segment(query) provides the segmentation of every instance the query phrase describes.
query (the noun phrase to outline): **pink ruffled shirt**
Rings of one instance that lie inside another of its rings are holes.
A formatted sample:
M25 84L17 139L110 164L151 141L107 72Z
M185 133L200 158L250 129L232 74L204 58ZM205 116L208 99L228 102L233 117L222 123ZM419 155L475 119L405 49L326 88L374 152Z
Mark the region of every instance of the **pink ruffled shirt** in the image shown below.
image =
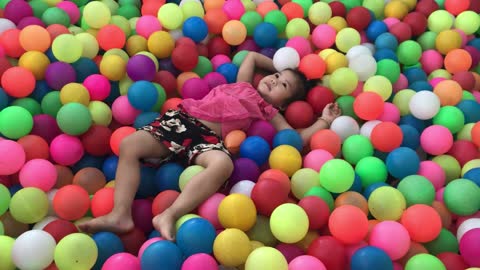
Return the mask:
M184 109L189 114L199 119L214 122L221 123L222 127L222 136L225 137L230 131L237 130L241 130L246 131L254 121L261 120L269 121L278 113L277 109L263 99L255 88L251 84L244 82L225 84L213 88L205 97L200 100L190 99L184 99L179 106Z

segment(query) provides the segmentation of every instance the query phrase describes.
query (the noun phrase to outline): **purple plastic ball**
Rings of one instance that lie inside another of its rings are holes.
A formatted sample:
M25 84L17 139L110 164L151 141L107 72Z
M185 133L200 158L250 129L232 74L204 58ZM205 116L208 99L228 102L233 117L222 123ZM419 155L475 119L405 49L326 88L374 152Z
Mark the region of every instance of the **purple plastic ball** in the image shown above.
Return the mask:
M269 47L270 48L265 48L261 49L260 53L270 58L273 58L274 54L275 54L276 50L275 48L271 48Z
M145 80L146 81L151 81L155 78L156 70L156 66L152 59L145 55L139 54L133 56L128 60L126 68L129 78L135 81Z
M173 75L176 77L181 73L173 64L171 60L171 58L167 58L159 60L159 69L169 71Z
M260 170L257 164L252 160L248 158L237 158L234 162L234 169L230 177L229 186L232 186L242 180L249 180L255 182L257 181L260 174Z
M17 25L18 30L19 29L22 29L30 25L37 25L42 27L46 27L43 21L40 19L36 17L23 17Z
M200 78L191 78L187 80L186 80L182 87L182 97L185 99L190 98L198 100L202 99L205 96L209 93L210 89L207 82Z
M255 42L252 38L247 38L246 40L237 47L237 51L247 50L248 51L254 51L258 52L260 49L260 48Z
M204 76L203 80L206 81L210 89L212 89L219 85L226 84L227 82L226 78L220 73L218 72L210 72Z
M12 0L6 4L4 11L4 18L5 18L11 21L16 24L18 24L23 18L32 16L34 15L32 7L29 5L27 1L21 0Z
M42 137L46 142L50 143L54 138L62 133L62 132L59 128L57 122L55 118L47 114L38 114L33 117L33 122L34 122L32 130L30 134L32 135L36 135Z
M247 131L247 136L257 136L261 137L267 141L271 146L273 142L273 139L275 136L277 132L275 128L270 122L263 120L258 120L252 123Z
M45 80L48 86L55 90L60 90L65 85L76 81L76 73L74 68L70 64L63 62L54 62L49 65L46 70L45 75Z

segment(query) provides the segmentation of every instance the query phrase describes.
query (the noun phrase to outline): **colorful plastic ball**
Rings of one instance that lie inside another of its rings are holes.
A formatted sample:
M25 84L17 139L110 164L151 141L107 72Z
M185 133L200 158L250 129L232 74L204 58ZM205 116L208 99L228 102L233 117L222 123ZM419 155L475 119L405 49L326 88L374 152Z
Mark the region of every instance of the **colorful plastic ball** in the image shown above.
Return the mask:
M55 58L61 61L68 63L72 63L78 60L82 55L83 47L81 43L72 35L66 34L62 34L54 39L52 43L52 51Z
M430 254L425 254L421 253L423 254L417 254L411 257L406 264L405 267L406 270L416 270L429 268L427 269L433 269L446 270L446 268L442 261L436 257Z
M441 231L442 226L441 219L437 211L432 207L427 205L417 204L409 207L405 210L400 221L402 224L408 231L412 240L416 242L422 243L429 242L438 237Z
M265 22L258 24L255 28L253 35L254 40L256 44L262 48L271 47L273 47L275 43L276 45L278 33L276 26L271 23Z
M88 192L82 187L77 185L68 185L61 188L57 191L53 200L53 206L56 214L63 219L68 220L76 220L84 216L88 210L90 206L90 200Z
M218 234L214 241L213 248L213 253L217 261L222 265L229 267L236 267L241 265L245 263L248 257L252 250L252 248L249 237L242 231L238 229L232 228L227 228Z
M336 33L335 29L331 26L327 24L320 24L315 27L312 33L312 41L315 46L320 49L326 49L331 47L335 42L336 37Z
M123 252L120 253L117 253L108 258L103 265L102 268L103 269L107 270L112 269L120 269L118 270L124 269L141 270L140 259L133 255L129 253Z
M61 134L53 139L50 145L50 153L51 157L57 164L64 165L69 166L67 165L72 165L79 161L82 157L84 153L84 149L80 139L76 137L69 135L65 134ZM64 151L65 148L69 149L68 153Z
M445 204L450 211L458 215L469 215L473 214L478 210L480 203L478 196L480 189L474 182L466 179L457 179L450 182L445 188L443 196Z
M334 71L331 75L329 83L331 88L335 94L342 95L349 95L354 91L357 86L359 78L357 74L350 68L342 67Z
M374 127L372 131L370 139L375 149L384 152L389 152L395 149L401 145L403 138L403 134L400 128L397 124L390 122L382 122Z
M69 83L65 85L64 85L60 91L60 100L63 105L74 102L82 104L84 106L88 106L89 102L90 102L90 98L88 90L81 84L79 83Z
M446 127L438 125L435 125L428 127L421 133L420 140L422 148L428 153L434 155L440 155L446 153L450 149L453 144L453 135Z
M224 228L235 228L239 229L243 231L247 231L253 227L255 223L257 212L253 200L245 195L241 194L230 194L224 198L220 204L218 210L219 220ZM238 213L234 215L231 214Z
M91 212L93 217L97 217L105 215L109 213L110 213L113 208L113 202L114 190L115 189L106 187L99 190L95 193L91 200Z
M93 267L98 256L98 249L96 245L94 240L89 236L83 233L74 233L65 237L58 243L56 249L55 247L54 261L56 265L59 269L72 269L76 267L81 267L87 269Z
M378 269L393 270L393 263L387 252L380 248L372 246L366 246L357 250L353 255L351 259L350 265L352 270L357 270Z
M239 45L244 42L246 37L247 37L247 30L245 26L241 21L235 20L231 20L226 22L223 26L222 31L222 35L225 42L229 45L230 45L234 46Z
M339 159L333 159L325 162L322 167L320 171L320 184L326 189L331 192L339 193L347 191L352 185L355 176L353 167L347 162L343 160ZM341 171L341 175L337 174Z
M20 33L19 39L22 46L26 51L35 51L44 52L50 47L51 43L51 38L47 30L43 27L36 25L29 25L22 29ZM31 41L36 40L33 42Z
M142 81L137 81L132 84L129 88L127 94L129 103L137 110L148 111L154 106L157 101L158 97L158 93L154 85L150 81L140 80Z
M14 264L18 267L22 269L43 269L52 263L56 244L52 236L47 232L40 230L30 230L20 235L15 241L12 247L11 252L12 260ZM32 251L32 260L24 260L25 253L29 251Z
M432 161L427 160L420 162L420 166L417 174L426 177L433 185L436 191L437 190L438 190L444 186L445 182L445 177L446 177L445 173L440 165Z
M93 194L105 186L106 180L104 174L98 169L94 167L85 167L76 172L72 180L72 184L80 186L86 190L89 194Z
M300 57L297 51L294 49L290 47L283 47L276 51L273 57L273 64L275 68L277 71L281 71L287 69L293 69L297 68L300 62Z
M476 13L472 10L468 10L461 12L456 18L454 24L455 28L461 30L467 34L467 35L475 33L478 29L480 25L480 21Z
M33 118L29 111L23 107L17 106L10 106L0 111L0 121L1 123L0 128L0 132L4 136L11 139L18 139L24 136L29 134L33 128Z
M309 225L307 213L298 205L289 203L285 203L277 207L272 213L270 219L270 227L274 236L280 241L284 243L294 243L299 241L304 238L308 230Z
M193 16L187 19L183 22L182 31L185 36L190 38L197 43L205 39L208 33L208 28L206 23L202 18Z
M392 260L396 260L401 258L406 255L410 247L410 237L407 230L399 223L394 221L383 221L374 226L369 236L369 244L376 247L380 248L385 251L389 255Z
M213 245L216 234L215 229L211 223L207 220L202 218L194 218L189 220L182 224L177 232L176 237L176 241L178 246L185 256L190 256L199 253L206 253L208 254L213 252Z
M353 104L353 107L356 115L360 118L366 120L373 120L378 118L383 112L384 106L384 102L381 96L374 92L370 92L366 91L368 92L363 92L357 96Z
M53 164L47 160L41 159L32 159L25 163L20 171L19 176L19 180L23 187L35 187L40 189L46 192L50 190L54 186L57 179L57 172Z
M361 41L359 32L353 28L349 27L348 27L339 31L337 34L335 43L337 47L341 52L345 52L345 53L351 48L354 46L359 45Z
M305 75L307 79L311 80L312 79L318 79L322 78L325 73L327 65L325 62L319 55L315 54L307 54L301 58L298 69Z
M184 46L178 46L172 51L172 55L171 57L173 65L178 69L185 72L193 70L196 67L198 63L198 51L193 48L187 45L182 45Z
M256 162L258 166L263 165L269 158L270 152L271 152L269 143L266 140L259 136L251 136L242 141L240 148L240 157L250 158Z
M315 119L314 111L312 107L307 101L298 100L293 102L288 105L285 111L285 117L288 123L289 123L295 128L306 128L310 126L314 123Z
M93 74L87 77L84 79L83 84L88 91L91 100L103 100L107 98L110 94L111 90L111 85L107 78L105 76L98 74Z
M476 266L480 265L480 263L477 254L478 256L478 246L480 235L480 229L473 229L465 233L465 234L461 239L459 245L460 250L462 257L465 261L468 264L472 266Z
M409 175L417 173L420 165L420 159L417 153L413 150L409 148L405 147L399 147L390 152L387 157L386 162L387 168L389 173L396 178L401 179Z
M267 178L261 180L256 183L251 192L251 197L254 203L259 214L266 216L270 216L275 209L282 204L287 202L288 196L290 189L286 187L276 180Z
M129 100L127 95L123 96L121 96L116 99L115 100L112 105L112 114L114 119L119 123L125 125L129 125L133 124L138 115L143 111L137 109L132 106Z
M449 72L453 74L454 74L458 72L467 71L471 68L472 63L472 59L471 55L465 50L463 49L456 49L449 51L446 55L444 61L445 69Z
M248 257L245 264L245 270L261 269L270 270L276 269L281 270L288 270L288 265L287 261L281 252L274 248L270 247L261 247L252 251Z
M286 47L290 47L295 49L301 58L308 54L312 53L312 49L311 45L306 38L300 36L296 36L289 39L288 40L285 45Z
M422 176L416 175L411 175L402 179L398 185L397 189L403 194L406 200L408 206L416 204L422 204L431 205L435 198L435 189L432 183L426 178ZM423 192L419 194L418 190L422 190Z
M211 255L203 253L199 253L190 256L183 262L182 266L182 270L193 270L199 267L206 270L217 270L218 268L217 262L215 260Z
M91 126L92 122L92 118L90 112L87 107L79 103L74 102L70 102L62 106L58 112L56 117L59 128L66 134L75 136L80 135L86 132Z
M307 254L315 257L323 262L327 269L343 269L347 264L347 259L345 246L341 242L335 238L331 236L321 236L315 238L309 245L307 250Z
M435 39L435 48L443 55L447 55L450 51L461 48L462 39L460 34L456 31L452 30L446 30L439 32Z
M319 187L320 185L318 179L318 171L311 168L306 167L299 170L292 175L291 180L291 191L294 196L298 199L302 199L306 193L314 187Z
M18 98L25 97L31 94L35 87L35 78L33 72L25 68L21 67L11 67L4 71L1 77L1 82L2 86L5 91L9 96Z
M72 233L76 233L78 232L78 228L71 222L61 219L57 219L50 222L46 225L43 228L43 230L50 234L54 239L56 243L57 243L66 236Z
M204 170L205 168L199 165L191 165L187 167L186 167L184 171L180 174L179 179L179 186L180 190L183 190L188 182L192 179L192 177Z
M288 266L290 270L311 269L326 270L325 266L320 260L315 257L308 255L303 255L296 257L291 261L290 262Z
M97 3L89 3L85 5L83 12L83 19L87 25L93 28L98 29L106 25L110 22L111 16L112 15L110 10L105 3L101 2Z
M11 216L17 221L21 223L28 224L36 223L40 221L47 215L48 209L48 199L46 193L39 189L34 187L26 187L28 188L23 188L14 193L11 198L9 207Z
M433 118L437 114L440 109L440 100L436 94L431 91L420 91L414 94L411 98L409 102L409 108L412 115L419 119L423 120L427 120Z
M64 62L58 61L59 62L54 62L50 64L47 68L45 72L45 80L52 89L59 90L65 85L69 83L75 82L77 76L75 70L72 65Z
M284 172L289 176L293 175L297 170L301 168L302 162L302 158L298 150L292 146L288 145L281 145L274 148L269 155L268 160L270 167L274 169L278 169Z

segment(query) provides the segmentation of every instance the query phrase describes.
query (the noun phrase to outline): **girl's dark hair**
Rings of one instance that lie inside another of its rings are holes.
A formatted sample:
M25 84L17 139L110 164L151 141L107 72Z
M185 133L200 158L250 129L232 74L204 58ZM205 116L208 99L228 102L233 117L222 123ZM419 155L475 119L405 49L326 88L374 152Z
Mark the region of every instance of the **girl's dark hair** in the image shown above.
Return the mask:
M301 100L305 99L310 89L311 89L316 86L319 81L317 80L308 80L304 73L297 69L286 68L285 70L291 71L297 78L297 87L295 93L292 97L287 100L286 105L287 105L295 101Z

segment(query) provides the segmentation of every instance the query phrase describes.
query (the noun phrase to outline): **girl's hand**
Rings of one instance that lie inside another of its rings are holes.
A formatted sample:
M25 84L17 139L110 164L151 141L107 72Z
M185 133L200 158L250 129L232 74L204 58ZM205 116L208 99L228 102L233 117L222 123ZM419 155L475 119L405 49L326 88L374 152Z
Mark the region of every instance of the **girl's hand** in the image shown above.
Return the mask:
M334 102L336 103L331 103L327 104L323 110L321 118L327 122L329 126L330 126L333 121L338 117L341 115L341 110L338 105L338 103Z

